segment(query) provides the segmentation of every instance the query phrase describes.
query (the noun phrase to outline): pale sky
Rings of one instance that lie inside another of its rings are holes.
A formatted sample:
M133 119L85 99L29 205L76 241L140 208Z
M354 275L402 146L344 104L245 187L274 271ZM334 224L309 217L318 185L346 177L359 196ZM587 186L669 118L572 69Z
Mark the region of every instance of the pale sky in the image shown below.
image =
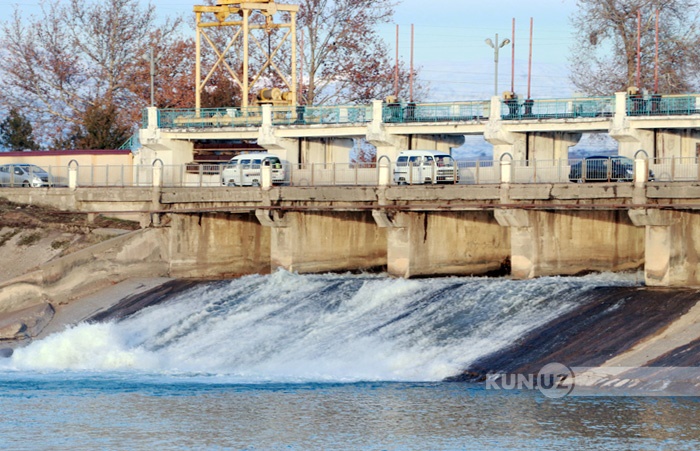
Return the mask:
M516 75L515 89L517 93L526 94L527 86L530 17L534 18L533 64L531 88L533 97L562 97L572 95L568 74L568 54L572 38L570 17L576 10L576 0L493 0L489 1L455 0L403 0L395 9L395 25L386 25L380 30L393 52L396 44L396 24L399 25L399 53L408 64L410 53L410 25L415 26L414 62L421 70L421 78L432 85L431 94L432 100L488 98L494 92L494 50L483 41L487 38L494 40L497 32L501 41L505 38L512 39L512 19L516 19L515 71ZM192 0L152 0L160 17L180 15L194 19L192 7L203 2ZM14 6L20 4L20 10L24 16L37 13L40 0L0 0L0 20L5 21L11 17ZM510 89L512 47L508 44L499 51L499 93Z

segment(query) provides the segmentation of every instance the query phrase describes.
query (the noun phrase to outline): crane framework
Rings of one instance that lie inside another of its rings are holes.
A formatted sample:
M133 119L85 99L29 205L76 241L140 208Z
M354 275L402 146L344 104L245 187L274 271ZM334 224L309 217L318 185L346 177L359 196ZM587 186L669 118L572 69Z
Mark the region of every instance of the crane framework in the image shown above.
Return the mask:
M250 0L243 2L239 0L218 0L215 5L198 5L193 7L196 17L196 92L195 101L197 110L201 107L201 94L217 68L222 67L232 78L242 91L242 107L249 107L250 90L262 76L265 70L269 68L277 74L289 90L283 97L285 104L297 106L296 17L299 9L298 5L279 4L272 0ZM253 32L257 30L263 30L269 33L273 29L287 30L274 48L263 45ZM287 41L291 44L290 73L284 73L275 62L274 58L280 51ZM222 49L207 33L207 29L229 27L232 31L232 37ZM202 78L202 44L204 40L214 50L217 59ZM251 73L249 59L252 42L267 59L257 72ZM243 55L242 59L243 67L242 74L237 74L225 58L229 53L239 49L235 46L242 47ZM263 14L265 23L250 20L257 14ZM272 103L282 99L267 99ZM289 21L283 21L289 16ZM278 21L274 21L277 15Z

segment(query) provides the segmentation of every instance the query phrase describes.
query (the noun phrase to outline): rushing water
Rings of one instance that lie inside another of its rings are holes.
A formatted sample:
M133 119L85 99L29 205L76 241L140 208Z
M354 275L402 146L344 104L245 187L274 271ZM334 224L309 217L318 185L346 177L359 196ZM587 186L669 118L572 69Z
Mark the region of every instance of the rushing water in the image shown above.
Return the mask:
M119 322L78 325L21 349L0 364L0 444L2 448L23 449L543 449L692 449L700 447L700 406L695 398L547 398L537 391L494 391L479 385L440 382L475 359L508 344L535 327L576 307L595 286L636 286L636 276L597 275L580 278L544 278L532 281L473 278L402 280L379 276L335 275L301 276L281 271L274 274L203 284Z

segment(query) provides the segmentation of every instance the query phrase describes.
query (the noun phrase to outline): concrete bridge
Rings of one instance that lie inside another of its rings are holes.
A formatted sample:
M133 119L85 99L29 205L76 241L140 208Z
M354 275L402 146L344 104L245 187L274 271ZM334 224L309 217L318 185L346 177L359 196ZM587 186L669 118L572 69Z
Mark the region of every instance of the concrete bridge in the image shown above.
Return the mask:
M0 189L0 195L16 202L46 205L69 211L130 217L152 232L149 245L162 256L172 277L219 277L271 271L278 268L301 272L343 271L381 268L400 277L501 274L521 278L643 268L648 286L700 286L700 163L700 95L639 97L620 93L610 98L520 101L494 98L489 101L440 104L384 104L380 101L367 106L190 110L147 110L145 128L140 132L143 145L131 167L90 169L73 164L64 169L68 188ZM310 176L280 187L222 187L218 170L199 165L191 183L185 176L198 148L221 149L232 143L253 143L279 155L295 171L306 163L312 164ZM494 145L494 162L460 167L460 185L396 186L390 182L391 163L398 151L414 148L448 150L461 144L465 134L481 134ZM569 183L568 147L589 131L604 131L619 141L620 154L635 158L634 182ZM359 167L354 165L348 186L338 186L337 165L349 164L353 137L364 137L377 147L381 159L366 183L358 183ZM331 169L331 186L302 186L307 179L314 180L314 163ZM104 170L105 186L95 187L97 171ZM656 170L656 181L648 181L648 168ZM670 164L658 165L661 158L670 158Z
M147 109L140 135L142 146L136 164L147 165L158 159L169 165L184 164L213 155L226 148L225 143L253 143L279 156L289 164L331 163L349 163L354 138L364 138L376 147L379 158L385 154L393 162L399 150L428 149L448 151L464 144L464 135L481 135L494 146L494 161L507 154L517 161L567 159L569 148L579 141L582 133L594 132L607 133L617 141L620 155L631 157L641 148L652 158L696 158L700 149L700 94L646 96L618 93L611 97L526 100L493 98L487 101L435 103L384 103L378 100L371 104L324 107L273 107L172 110Z
M653 286L700 286L700 182L647 182L640 175L635 183L608 183L586 184L564 183L421 186L305 187L240 188L216 187L204 188L152 187L96 188L0 189L0 195L16 202L54 206L62 210L85 212L91 218L97 214L129 216L140 220L143 226L158 231L161 250L167 257L171 277L218 277L264 272L280 268L301 272L343 271L381 268L398 277L449 275L507 274L522 279L542 276L579 274L591 271L617 271L644 268L646 283Z

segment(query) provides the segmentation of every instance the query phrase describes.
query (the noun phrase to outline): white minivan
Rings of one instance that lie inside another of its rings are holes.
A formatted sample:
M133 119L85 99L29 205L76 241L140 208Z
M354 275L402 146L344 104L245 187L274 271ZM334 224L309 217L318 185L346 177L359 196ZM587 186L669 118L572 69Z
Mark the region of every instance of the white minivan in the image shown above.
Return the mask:
M459 182L459 172L454 160L450 155L443 152L427 150L406 150L399 153L394 169L394 182L398 184L451 183L455 183Z
M222 172L222 185L227 186L260 186L262 182L262 166L271 166L272 184L282 184L285 180L285 171L280 159L277 156L265 153L250 153L236 156L229 161Z

